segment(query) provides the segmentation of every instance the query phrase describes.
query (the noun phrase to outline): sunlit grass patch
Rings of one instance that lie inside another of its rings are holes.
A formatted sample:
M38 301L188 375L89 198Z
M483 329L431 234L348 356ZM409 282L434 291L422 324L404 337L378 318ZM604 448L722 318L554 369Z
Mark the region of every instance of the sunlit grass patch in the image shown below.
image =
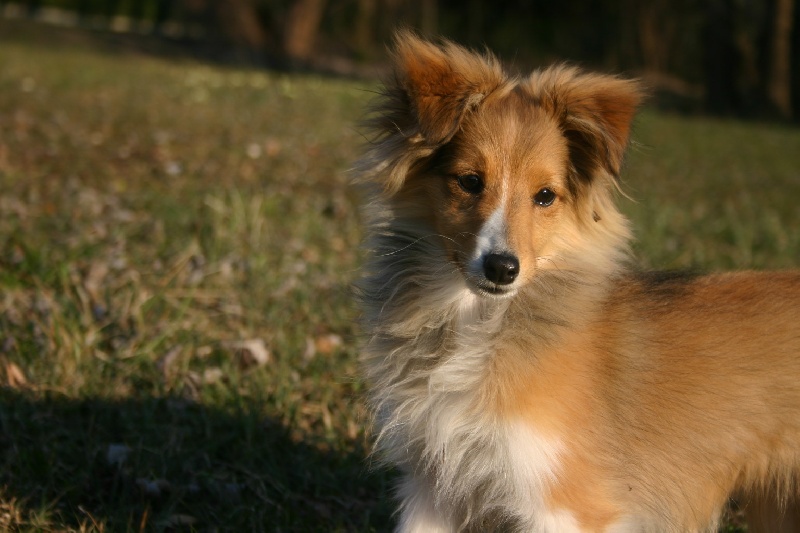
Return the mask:
M644 263L655 268L745 269L750 268L791 268L800 264L800 213L795 204L800 197L800 131L782 126L700 118L690 119L645 113L638 122L635 134L637 142L632 148L623 178L623 188L634 200L622 202L623 208L631 217L637 238L636 246Z

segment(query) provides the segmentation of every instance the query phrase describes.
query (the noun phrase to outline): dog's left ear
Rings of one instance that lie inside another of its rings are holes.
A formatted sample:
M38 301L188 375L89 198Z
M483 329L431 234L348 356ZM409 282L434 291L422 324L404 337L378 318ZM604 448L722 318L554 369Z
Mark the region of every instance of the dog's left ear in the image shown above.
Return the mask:
M544 107L549 108L561 125L562 130L568 141L573 171L578 182L590 182L599 170L603 170L615 177L619 176L625 150L627 146L633 117L645 94L637 81L608 75L583 73L576 68L557 66L534 74L530 79L534 90Z
M437 44L426 41L407 31L401 31L396 34L393 53L394 59L395 82L389 86L403 95L412 122L411 126L421 135L425 143L432 147L448 142L458 130L465 115L480 104L485 97L503 83L505 76L497 60L491 55L480 55L447 41Z

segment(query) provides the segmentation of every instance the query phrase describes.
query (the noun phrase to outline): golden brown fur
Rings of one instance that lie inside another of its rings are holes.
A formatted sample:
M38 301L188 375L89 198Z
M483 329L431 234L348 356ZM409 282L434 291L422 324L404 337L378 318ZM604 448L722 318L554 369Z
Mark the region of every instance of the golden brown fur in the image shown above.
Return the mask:
M361 288L367 338L362 357L375 419L378 453L403 471L399 531L713 531L730 496L738 498L755 531L797 531L800 458L800 273L733 273L698 277L637 272L628 267L629 226L612 201L631 125L642 92L634 81L557 66L518 79L507 75L492 56L475 54L450 43L433 44L401 32L395 45L395 74L371 124L379 138L359 166L367 193L370 255Z

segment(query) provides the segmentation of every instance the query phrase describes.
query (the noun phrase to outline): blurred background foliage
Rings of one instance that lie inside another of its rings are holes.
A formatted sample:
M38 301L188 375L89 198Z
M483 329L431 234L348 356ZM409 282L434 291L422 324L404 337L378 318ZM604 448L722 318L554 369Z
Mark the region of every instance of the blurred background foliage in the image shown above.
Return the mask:
M555 2L548 0L265 0L30 0L13 3L0 1L7 15L123 32L154 34L191 48L196 53L219 60L261 64L275 68L320 70L342 74L370 74L385 61L385 45L395 27L408 26L427 36L444 36L475 47L487 46L521 70L556 60L567 60L604 70L629 72L643 78L652 89L654 103L666 109L750 118L800 120L800 30L800 11L793 0L593 0Z

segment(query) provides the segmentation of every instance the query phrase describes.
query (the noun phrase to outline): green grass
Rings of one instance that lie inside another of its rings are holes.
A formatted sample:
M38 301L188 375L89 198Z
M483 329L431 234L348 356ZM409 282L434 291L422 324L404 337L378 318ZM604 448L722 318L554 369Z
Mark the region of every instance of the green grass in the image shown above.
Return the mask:
M356 363L356 314L348 289L358 270L359 222L346 171L364 142L355 125L371 95L370 84L211 66L180 59L157 59L125 51L100 52L73 35L62 44L50 34L45 47L24 32L0 31L0 484L0 529L31 531L336 531L385 531L391 519L390 474L370 471ZM622 201L640 240L636 247L646 268L782 268L800 265L800 132L779 126L676 117L645 111L635 127L636 142L625 171L624 189L635 201ZM252 360L266 349L270 358L261 365ZM254 354L241 346L244 340L255 344Z

